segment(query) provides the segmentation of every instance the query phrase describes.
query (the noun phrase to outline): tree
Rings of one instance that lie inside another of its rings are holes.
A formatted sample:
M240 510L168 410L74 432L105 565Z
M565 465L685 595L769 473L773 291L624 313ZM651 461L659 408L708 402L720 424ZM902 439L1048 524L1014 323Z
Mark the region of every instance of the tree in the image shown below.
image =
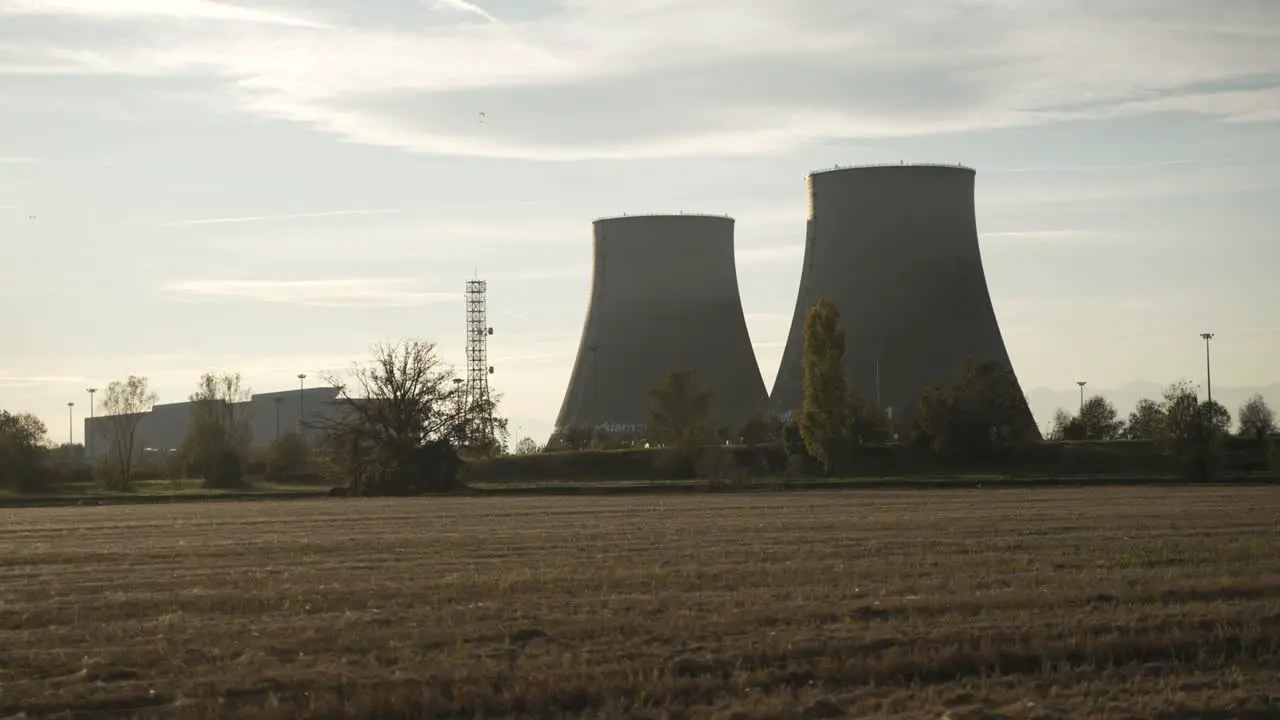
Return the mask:
M131 483L135 460L140 449L137 445L138 429L145 415L158 401L158 395L150 389L147 378L131 375L125 380L112 381L104 390L101 403L108 435L109 453L105 479L109 489L120 491L127 490Z
M457 453L457 443L465 430L463 391L452 368L440 359L434 343L413 339L373 345L371 363L354 365L345 379L335 375L326 376L325 381L338 389L338 412L329 413L312 424L323 432L334 453L332 459L349 483L347 493L353 495L409 495L460 489L461 460Z
M514 454L519 455L531 455L538 454L541 450L536 441L528 437L523 437L516 445L514 449Z
M1095 440L1113 440L1119 438L1124 426L1114 406L1110 402L1100 395L1094 395L1087 400L1082 407L1079 418L1086 439Z
M856 392L850 391L848 397L848 442L850 448L860 448L867 444L888 442L891 438L890 421L884 410L868 400L863 400Z
M0 411L0 487L20 492L37 492L47 488L45 473L42 465L43 449L47 441L47 429L44 423L34 415Z
M1134 410L1130 414L1122 432L1122 437L1131 440L1146 440L1153 441L1161 439L1164 434L1166 422L1166 414L1164 406L1159 402L1146 398L1139 400Z
M927 391L922 395L916 420L917 440L928 445L940 455L954 457L982 457L1019 447L1039 436L1016 381L1010 370L997 362L969 362L956 381Z
M775 423L771 423L762 413L756 413L747 419L739 429L737 433L738 439L742 444L750 447L770 443L778 438L778 430Z
M844 369L844 356L846 348L845 332L839 311L832 302L822 299L806 313L805 334L805 352L803 362L803 398L797 424L809 454L823 464L824 469L829 475L841 464L847 447L850 425L850 401Z
M1252 438L1261 441L1277 430L1276 420L1274 411L1270 408L1261 394L1254 394L1238 411L1239 433L1241 437Z
M1054 441L1076 441L1084 439L1085 435L1084 426L1080 419L1059 408L1055 413L1052 427L1048 439Z
M687 451L714 438L713 394L704 387L695 371L684 370L669 373L661 384L650 392L650 401L646 427L647 439L650 443Z
M1224 419L1225 410L1218 403L1200 402L1193 386L1184 381L1170 385L1163 393L1164 423L1163 440L1169 450L1178 461L1186 474L1194 479L1210 479L1216 475L1220 452L1221 439L1230 423L1229 415Z
M301 433L292 432L283 435L273 441L268 452L266 477L270 482L281 484L289 482L306 473L311 464L311 451Z
M1202 405L1201 409L1204 414L1206 419L1215 431L1221 434L1229 434L1232 423L1230 414L1226 407L1216 401L1210 401L1206 400Z
M244 463L247 458L251 435L249 401L252 395L250 389L243 388L240 373L207 373L201 376L197 389L189 398L191 407L191 424L183 449L184 460L201 474L206 488L228 489L242 487L244 478Z

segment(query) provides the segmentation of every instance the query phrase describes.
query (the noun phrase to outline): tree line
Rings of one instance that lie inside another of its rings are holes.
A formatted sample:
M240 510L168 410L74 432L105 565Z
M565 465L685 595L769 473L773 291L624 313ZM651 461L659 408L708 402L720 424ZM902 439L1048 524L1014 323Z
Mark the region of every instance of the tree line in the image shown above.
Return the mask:
M337 391L332 405L300 424L300 431L279 435L267 450L264 479L282 483L305 476L338 483L344 495L404 495L456 489L463 457L485 457L501 452L508 440L508 420L496 414L501 394L473 399L453 368L440 358L434 343L413 339L374 345L369 362L355 364L344 374L325 374L322 379ZM101 392L101 415L97 422L106 445L93 468L84 467L82 449L72 452L50 445L46 426L33 415L0 411L0 488L23 492L49 491L68 481L92 481L111 491L131 491L143 457L143 421L159 399L146 377L132 376L112 382ZM190 416L182 446L166 456L164 473L171 478L200 478L205 489L240 489L249 485L253 420L248 402L253 395L238 372L204 373L188 398Z
M925 447L941 458L960 460L1000 459L1042 440L1013 374L999 363L976 360L921 393L911 425L895 435L886 412L850 388L845 373L846 337L840 312L830 301L821 300L806 312L802 407L786 423L760 412L735 431L717 424L713 397L691 370L672 371L650 394L650 408L644 438L616 436L590 428L569 428L555 437L545 450L602 449L640 445L665 449L677 465L692 466L696 448L730 443L752 446L781 441L796 472L810 467L831 476L849 472L869 447L899 441ZM1084 402L1077 417L1059 409L1047 441L1141 439L1154 442L1178 459L1187 474L1202 477L1213 475L1219 449L1232 424L1229 412L1220 403L1199 400L1190 382L1172 384L1159 400L1143 399L1125 421L1105 398L1096 395ZM1240 408L1238 436L1263 443L1274 467L1280 467L1280 455L1265 445L1276 430L1275 414L1258 395ZM536 444L527 439L521 442L521 452L538 452Z

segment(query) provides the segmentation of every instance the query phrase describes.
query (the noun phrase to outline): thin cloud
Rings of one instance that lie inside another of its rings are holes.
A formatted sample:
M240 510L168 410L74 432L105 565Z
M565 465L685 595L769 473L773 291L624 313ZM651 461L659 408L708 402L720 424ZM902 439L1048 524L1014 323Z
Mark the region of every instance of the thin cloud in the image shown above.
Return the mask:
M172 221L161 224L161 227L178 227L223 224L231 224L274 221L288 221L292 220L350 216L363 216L401 213L407 211L390 209L369 209L365 210L346 210L306 213L210 218Z
M139 18L161 18L191 20L242 22L316 29L328 26L322 23L295 15L245 7L209 0L8 0L0 9L0 15L33 15L68 16L107 20L131 20Z
M393 278L375 279L303 280L262 281L258 280L199 280L170 282L164 286L164 290L189 296L193 300L234 300L318 307L412 307L438 303L457 302L461 297L460 293L429 292L415 289L413 280Z
M150 78L186 77L209 81L210 103L257 117L290 122L345 141L422 153L552 161L776 153L823 140L915 136L1153 113L1188 113L1230 122L1260 122L1280 116L1280 98L1274 88L1209 94L1204 87L1280 73L1275 33L1258 30L1280 24L1280 4L1255 2L1224 17L1186 0L1151 11L1144 4L978 1L958 5L919 0L875 4L824 0L607 0L576 0L549 7L538 19L517 22L459 23L401 30L361 23L360 7L350 7L351 22L253 23L174 23L163 32L97 36L91 47L69 46L60 37L34 38L12 51L11 74L119 74ZM263 13L207 0L23 0L14 6L33 12L102 18L156 16L252 19L242 13ZM488 12L464 0L448 0L453 9L481 17ZM474 121L482 109L492 122Z
M1045 229L1041 230L1008 231L994 232L979 232L981 238L1004 240L1017 240L1039 242L1055 242L1088 240L1102 237L1115 238L1115 233L1102 233L1098 231L1077 229Z
M1105 172L1159 168L1183 165L1202 164L1206 161L1189 159L1181 159L1152 162L1123 164L1083 165L1068 166L1064 165L1034 166L1011 168L1000 168L986 169L983 173L1068 173L1091 172Z
M41 162L39 159L31 157L0 157L0 164L33 164Z
M13 389L39 387L53 385L75 385L85 383L85 378L79 376L43 375L25 375L0 373L0 387Z
M432 4L435 9L442 10L459 12L476 15L492 23L497 23L500 21L487 11L477 5L466 0L433 0Z
M769 264L780 260L795 259L800 258L804 252L804 245L803 240L792 244L770 247L757 247L738 249L735 254L735 260L737 265Z

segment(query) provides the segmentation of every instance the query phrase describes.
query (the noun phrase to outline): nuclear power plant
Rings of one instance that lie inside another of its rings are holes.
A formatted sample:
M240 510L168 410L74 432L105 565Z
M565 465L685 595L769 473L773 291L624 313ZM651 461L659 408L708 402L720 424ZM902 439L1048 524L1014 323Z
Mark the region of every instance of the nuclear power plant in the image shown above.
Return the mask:
M994 361L1013 371L988 292L977 235L974 198L975 170L963 166L899 165L841 168L811 173L808 177L807 235L798 299L771 396L772 411L786 418L802 403L805 322L807 310L824 297L840 310L846 333L846 374L851 389L890 412L895 431L905 435L914 419L921 391L957 376L969 361ZM1028 424L1036 426L1027 407Z
M594 221L593 273L589 303L577 355L555 427L557 436L571 430L601 430L623 437L642 437L650 405L650 393L672 371L695 370L704 386L712 392L716 425L736 429L753 414L768 410L767 392L750 341L739 294L734 253L734 219L723 216L681 214L625 216Z

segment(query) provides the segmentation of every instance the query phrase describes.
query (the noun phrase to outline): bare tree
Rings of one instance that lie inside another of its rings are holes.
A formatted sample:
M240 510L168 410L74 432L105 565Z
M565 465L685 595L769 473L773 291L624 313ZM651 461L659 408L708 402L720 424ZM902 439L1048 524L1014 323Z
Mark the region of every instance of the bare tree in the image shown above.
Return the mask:
M145 415L155 405L158 395L150 389L147 378L132 375L123 381L112 381L104 390L101 403L108 429L111 461L106 478L108 487L115 490L127 490L132 479L133 465L138 453L137 440L138 428Z
M519 455L533 455L542 452L536 441L528 437L523 437L516 445L514 449L514 454Z
M242 386L242 379L239 373L207 373L201 376L196 392L189 396L192 422L183 448L185 459L196 467L203 476L207 487L232 488L242 484L244 475L243 466L248 454L251 437L249 401L252 395L250 390Z
M312 423L326 435L335 451L335 462L350 481L349 492L362 495L410 494L455 488L460 462L455 449L462 432L466 403L461 400L461 384L454 383L455 371L440 359L434 343L421 340L406 340L394 343L381 343L372 347L372 362L354 366L346 376L328 375L323 380L338 389L338 411Z

